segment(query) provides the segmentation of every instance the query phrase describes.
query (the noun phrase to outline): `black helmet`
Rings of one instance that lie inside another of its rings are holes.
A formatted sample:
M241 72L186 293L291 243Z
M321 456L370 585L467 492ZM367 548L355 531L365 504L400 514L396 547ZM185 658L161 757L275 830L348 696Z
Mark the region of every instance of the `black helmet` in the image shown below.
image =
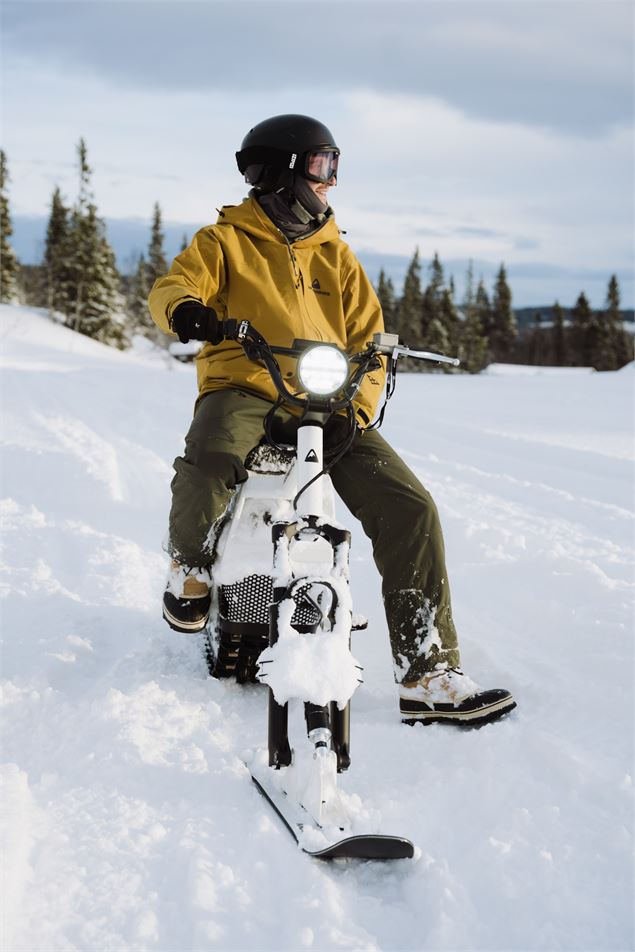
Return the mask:
M329 129L318 121L308 116L289 114L266 119L249 130L236 157L239 170L251 185L291 186L295 170L305 177L317 181L329 181L336 173L339 150ZM313 153L323 153L323 159L319 161L316 155L311 162L310 158Z

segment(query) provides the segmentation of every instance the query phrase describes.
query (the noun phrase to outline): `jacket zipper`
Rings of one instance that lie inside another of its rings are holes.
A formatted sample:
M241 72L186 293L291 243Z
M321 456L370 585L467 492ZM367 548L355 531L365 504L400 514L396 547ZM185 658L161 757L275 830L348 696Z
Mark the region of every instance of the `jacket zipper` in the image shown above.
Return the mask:
M281 233L285 239L287 246L293 269L294 275L295 285L296 289L299 288L302 278L301 272L299 270L297 264L297 260L292 248L291 244L286 236L281 231Z

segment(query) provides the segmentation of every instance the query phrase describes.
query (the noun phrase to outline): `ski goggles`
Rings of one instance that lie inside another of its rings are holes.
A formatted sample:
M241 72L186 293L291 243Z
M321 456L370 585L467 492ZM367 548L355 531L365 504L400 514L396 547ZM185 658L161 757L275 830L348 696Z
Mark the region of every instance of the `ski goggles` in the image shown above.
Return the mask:
M328 183L333 177L337 178L337 173L339 158L339 153L335 151L330 150L328 151L315 151L306 153L304 174L307 179L322 183Z

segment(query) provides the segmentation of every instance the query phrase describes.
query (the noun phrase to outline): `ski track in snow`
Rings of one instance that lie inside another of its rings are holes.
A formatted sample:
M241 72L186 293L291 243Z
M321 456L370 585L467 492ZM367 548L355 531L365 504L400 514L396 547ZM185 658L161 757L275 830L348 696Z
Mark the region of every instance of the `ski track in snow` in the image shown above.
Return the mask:
M464 668L481 683L513 689L520 707L503 722L463 732L447 726L405 728L398 720L379 585L366 539L344 511L338 514L353 528L352 574L355 608L370 617L369 631L356 634L353 647L367 679L353 700L353 765L342 784L382 817L385 831L410 836L419 848L415 861L322 863L303 856L250 782L242 757L266 742L266 691L209 680L197 642L171 633L159 618L166 557L162 554L172 460L181 449L194 398L193 368L166 369L163 359L112 352L26 309L2 307L3 419L2 554L0 584L3 642L3 942L9 952L40 950L382 950L632 949L632 653L633 545L632 470L624 452L632 437L632 374L400 377L384 432L433 494L441 511Z

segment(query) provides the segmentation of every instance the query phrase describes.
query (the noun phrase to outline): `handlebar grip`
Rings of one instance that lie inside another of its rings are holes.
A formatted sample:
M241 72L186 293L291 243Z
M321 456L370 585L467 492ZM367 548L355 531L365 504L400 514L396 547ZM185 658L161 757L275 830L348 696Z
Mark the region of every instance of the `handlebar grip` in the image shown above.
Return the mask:
M238 332L239 322L234 319L228 319L223 322L222 328L224 339L227 340L237 340L238 336Z

